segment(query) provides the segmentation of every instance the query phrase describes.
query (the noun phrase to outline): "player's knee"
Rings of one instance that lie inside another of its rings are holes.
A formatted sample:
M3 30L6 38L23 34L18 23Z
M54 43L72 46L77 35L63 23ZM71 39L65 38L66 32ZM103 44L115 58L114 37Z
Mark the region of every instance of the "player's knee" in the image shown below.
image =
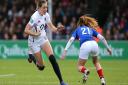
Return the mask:
M50 61L53 65L53 63L57 63L55 58L54 55L50 55L49 58Z
M44 65L42 66L38 66L37 64L37 66L40 71L44 70L45 66Z

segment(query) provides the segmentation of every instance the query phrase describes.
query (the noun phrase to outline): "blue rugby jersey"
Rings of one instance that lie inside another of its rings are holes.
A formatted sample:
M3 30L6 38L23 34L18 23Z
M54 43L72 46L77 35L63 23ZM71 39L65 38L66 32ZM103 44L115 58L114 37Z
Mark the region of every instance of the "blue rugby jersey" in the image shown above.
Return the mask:
M93 29L86 26L81 26L79 27L73 32L72 37L76 38L74 39L79 38L80 42L80 47L82 44L83 43L87 41L91 41L94 40L93 37L97 37L98 34L100 34Z

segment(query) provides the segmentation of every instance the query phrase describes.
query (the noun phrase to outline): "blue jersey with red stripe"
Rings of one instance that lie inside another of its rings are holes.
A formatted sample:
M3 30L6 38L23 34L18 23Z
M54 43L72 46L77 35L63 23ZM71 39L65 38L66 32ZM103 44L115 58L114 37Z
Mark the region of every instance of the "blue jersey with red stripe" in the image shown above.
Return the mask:
M98 34L100 34L93 29L86 26L81 26L79 27L73 32L72 37L76 38L74 39L79 38L80 42L80 46L83 44L81 43L85 43L83 42L94 40L93 36L94 37L97 37Z

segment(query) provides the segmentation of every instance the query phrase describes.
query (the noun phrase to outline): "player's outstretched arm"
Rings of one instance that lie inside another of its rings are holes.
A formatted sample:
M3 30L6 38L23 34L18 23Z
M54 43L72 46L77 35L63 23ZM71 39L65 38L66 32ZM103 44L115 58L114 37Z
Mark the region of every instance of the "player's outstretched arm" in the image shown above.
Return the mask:
M101 42L102 41L105 46L106 46L107 50L110 55L112 54L112 52L109 46L108 45L108 44L105 38L100 34L97 35L98 40L99 38Z
M49 25L48 26L51 31L55 32L59 31L59 32L63 30L64 30L64 26L61 24L60 24L56 27L54 26L52 22L51 22L47 24Z
M75 39L74 37L71 37L66 45L66 46L61 56L61 59L64 59L66 56L67 51Z

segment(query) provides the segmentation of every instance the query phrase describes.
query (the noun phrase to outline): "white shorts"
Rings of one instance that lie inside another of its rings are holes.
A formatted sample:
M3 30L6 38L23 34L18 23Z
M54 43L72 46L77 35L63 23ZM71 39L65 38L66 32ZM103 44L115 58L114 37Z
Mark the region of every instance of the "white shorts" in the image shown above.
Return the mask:
M31 41L33 40L28 40L28 48L29 46L28 52L29 54L33 54L39 52L43 46L45 42L46 43L48 40L46 36L43 37L39 40Z
M87 41L83 43L80 48L79 57L81 59L88 59L89 54L91 56L98 56L99 52L99 48L97 42L95 41Z

